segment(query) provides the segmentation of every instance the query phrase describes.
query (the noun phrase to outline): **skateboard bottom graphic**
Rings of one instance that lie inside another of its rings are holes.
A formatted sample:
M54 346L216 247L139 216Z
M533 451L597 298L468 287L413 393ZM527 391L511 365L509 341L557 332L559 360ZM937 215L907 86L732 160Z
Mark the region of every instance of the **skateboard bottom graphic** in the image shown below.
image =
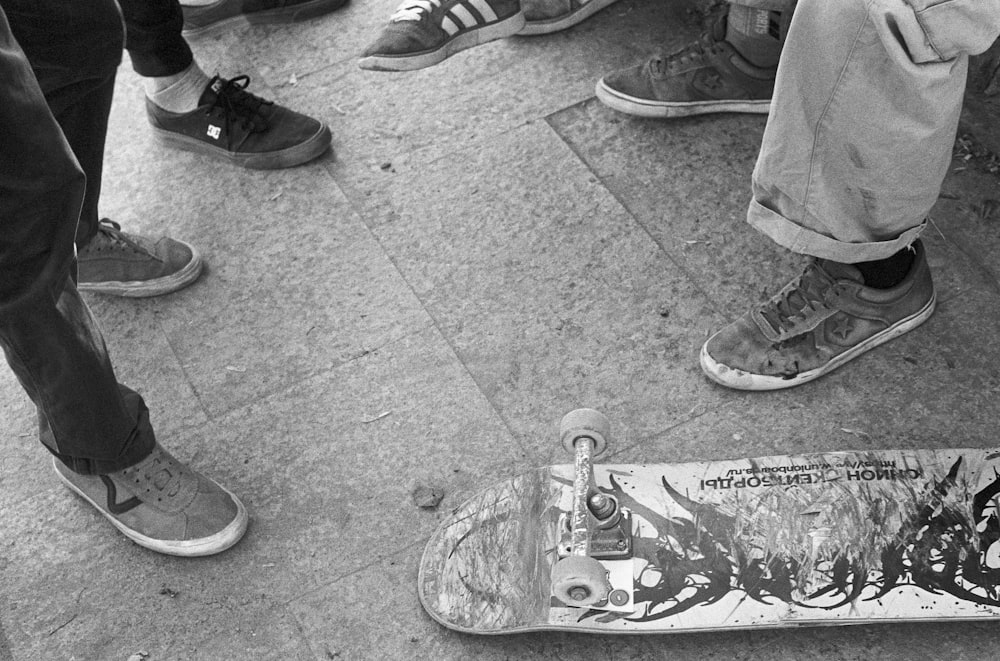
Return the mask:
M631 558L603 561L615 599L588 608L569 607L553 596L550 574L563 552L566 515L572 509L574 466L542 467L484 490L453 511L432 536L423 554L418 581L419 599L431 617L446 627L469 633L501 634L543 630L562 630L599 633L654 633L916 621L1000 619L1000 450L941 450L848 452L681 464L593 466L597 488L621 505L631 528Z

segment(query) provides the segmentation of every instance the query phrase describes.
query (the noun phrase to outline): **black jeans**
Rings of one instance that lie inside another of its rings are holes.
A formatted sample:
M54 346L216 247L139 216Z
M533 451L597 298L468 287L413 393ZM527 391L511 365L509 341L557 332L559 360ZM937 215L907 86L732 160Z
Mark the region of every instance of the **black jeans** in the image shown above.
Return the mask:
M137 463L153 450L155 438L142 397L117 383L99 328L76 290L74 242L78 232L96 232L96 212L106 131L115 71L120 62L123 37L121 17L114 0L0 0L0 345L12 369L38 409L40 441L77 473L108 473Z
M178 0L119 0L126 27L125 47L128 51L135 71L146 78L172 75L182 72L193 62L192 52L181 33L183 25L182 11Z

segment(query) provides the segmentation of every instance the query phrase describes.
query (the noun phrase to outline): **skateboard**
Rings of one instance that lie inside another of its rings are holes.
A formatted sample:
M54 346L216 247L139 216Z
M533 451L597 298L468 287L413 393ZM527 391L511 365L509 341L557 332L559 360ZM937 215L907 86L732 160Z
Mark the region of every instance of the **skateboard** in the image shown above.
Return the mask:
M573 464L539 468L486 489L452 511L433 533L423 553L418 579L418 598L431 617L445 627L475 634L504 634L548 630L600 633L657 633L918 621L1000 619L1000 449L878 450L670 464L595 465L592 460L605 449L610 436L608 418L588 408L570 412L561 423L561 443L575 454Z

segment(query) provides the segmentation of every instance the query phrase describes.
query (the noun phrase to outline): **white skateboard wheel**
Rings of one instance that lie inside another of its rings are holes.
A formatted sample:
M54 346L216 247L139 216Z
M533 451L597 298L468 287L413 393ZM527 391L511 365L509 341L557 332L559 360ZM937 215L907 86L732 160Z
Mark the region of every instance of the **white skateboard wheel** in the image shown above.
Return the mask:
M552 594L566 605L576 607L588 607L606 601L611 589L606 570L600 562L591 557L573 555L560 560L554 565L551 576Z
M567 413L560 422L560 438L563 446L570 454L575 454L575 444L577 439L583 437L592 439L594 443L593 456L598 456L605 451L610 440L610 422L605 415L593 409L581 408Z

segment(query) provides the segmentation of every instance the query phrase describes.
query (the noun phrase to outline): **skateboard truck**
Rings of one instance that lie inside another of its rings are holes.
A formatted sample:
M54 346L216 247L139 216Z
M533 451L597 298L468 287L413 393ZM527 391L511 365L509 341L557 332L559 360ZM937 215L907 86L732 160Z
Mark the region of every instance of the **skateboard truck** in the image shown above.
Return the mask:
M630 517L613 495L602 492L596 485L593 472L593 458L606 450L611 425L604 415L592 409L579 409L566 414L560 424L563 446L575 455L572 511L562 516L559 523L563 538L559 546L560 558L553 567L551 576L552 594L564 604L575 607L601 607L610 603L620 608L631 601L631 583L625 590L611 584L608 567L600 561L627 560L632 557ZM631 579L630 562L625 573Z

